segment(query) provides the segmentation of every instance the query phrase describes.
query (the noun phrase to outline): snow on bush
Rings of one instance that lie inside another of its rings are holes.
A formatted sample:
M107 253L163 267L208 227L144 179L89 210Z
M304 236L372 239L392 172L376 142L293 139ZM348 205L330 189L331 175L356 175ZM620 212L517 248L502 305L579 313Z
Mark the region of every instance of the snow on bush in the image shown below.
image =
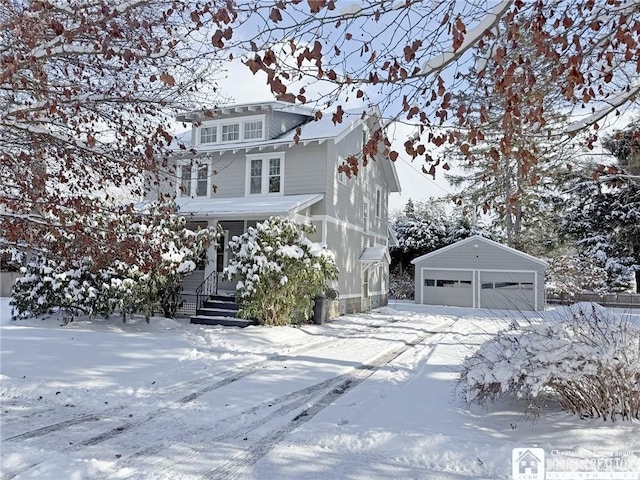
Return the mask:
M640 419L640 327L631 323L627 315L614 316L592 304L582 304L569 310L566 316L538 324L521 327L515 323L510 330L500 332L492 339L483 344L477 352L465 360L460 379L469 402L484 404L499 397L510 396L525 399L539 409L547 397L557 400L562 408L581 417L600 417L604 419Z
M127 314L142 313L148 318L160 309L166 317L174 317L181 302L180 294L182 279L196 268L196 262L206 254L207 247L219 238L219 231L208 229L192 231L185 228L185 219L172 215L160 215L153 208L134 217L129 214L117 216L112 214L94 215L85 222L100 232L108 233L109 239L95 238L95 233L87 239L93 243L83 252L60 251L68 244L78 245L78 235L68 231L68 242L57 240L49 253L33 257L22 270L25 275L17 280L13 288L11 301L13 318L17 319L46 314L59 310L63 310L65 322L79 314L107 316L117 311L126 319ZM108 246L101 253L94 242L108 242Z
M227 278L238 280L236 290L241 315L246 318L256 318L261 324L280 325L309 320L312 314L315 296L325 288L326 282L336 278L337 272L333 253L323 244L310 241L306 235L314 233L316 229L311 225L299 225L291 220L272 217L250 229L242 235L233 237L229 243L232 259L225 271Z

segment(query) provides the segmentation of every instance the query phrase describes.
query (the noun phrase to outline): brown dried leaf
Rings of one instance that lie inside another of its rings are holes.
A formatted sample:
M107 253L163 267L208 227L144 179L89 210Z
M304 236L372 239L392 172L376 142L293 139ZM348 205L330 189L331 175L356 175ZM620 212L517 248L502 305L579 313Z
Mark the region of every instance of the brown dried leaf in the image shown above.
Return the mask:
M270 20L271 20L275 23L282 21L282 16L280 10L277 8L272 8L269 16Z
M168 73L165 72L160 75L160 80L167 85L171 87L175 86L175 79L173 76Z

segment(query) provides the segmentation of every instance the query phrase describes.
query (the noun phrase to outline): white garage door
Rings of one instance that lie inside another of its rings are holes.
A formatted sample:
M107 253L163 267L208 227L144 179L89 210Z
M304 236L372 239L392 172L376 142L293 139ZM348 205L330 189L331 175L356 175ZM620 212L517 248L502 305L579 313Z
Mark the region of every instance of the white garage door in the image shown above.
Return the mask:
M422 303L433 305L444 305L466 307L474 307L473 281L473 271L429 270L423 270L422 281Z
M523 310L535 310L535 272L479 271L479 279L478 306L481 308L502 309Z

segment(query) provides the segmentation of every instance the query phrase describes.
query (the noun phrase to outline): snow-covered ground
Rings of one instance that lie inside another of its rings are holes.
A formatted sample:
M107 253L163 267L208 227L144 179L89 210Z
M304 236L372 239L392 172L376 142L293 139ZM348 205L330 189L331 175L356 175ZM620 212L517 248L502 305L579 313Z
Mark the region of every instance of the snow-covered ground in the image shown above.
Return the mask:
M0 299L2 479L19 478L58 479L408 479L512 479L512 449L535 447L544 449L548 461L561 458L624 458L628 477L638 479L636 467L640 464L640 423L581 420L553 407L534 424L522 417L525 405L505 401L487 408L466 405L455 388L460 362L482 342L513 319L507 313L395 303L370 313L344 316L325 325L242 329L190 325L187 320L152 319L150 325L141 320L123 324L119 319L78 321L63 327L56 319L11 322L8 299Z

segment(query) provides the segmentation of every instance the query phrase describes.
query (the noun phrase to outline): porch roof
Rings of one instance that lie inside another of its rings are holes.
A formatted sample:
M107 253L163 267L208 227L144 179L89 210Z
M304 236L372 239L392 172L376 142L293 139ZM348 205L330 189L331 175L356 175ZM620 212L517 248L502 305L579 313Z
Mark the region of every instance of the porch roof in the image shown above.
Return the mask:
M384 245L376 245L374 246L365 248L359 259L361 263L366 264L372 264L379 263L383 262L390 263L390 257L388 252L388 248Z
M195 217L212 218L218 220L264 220L271 216L290 216L313 205L323 199L324 193L315 194L272 196L238 197L224 198L206 198L178 199L178 213L182 215L191 215Z

